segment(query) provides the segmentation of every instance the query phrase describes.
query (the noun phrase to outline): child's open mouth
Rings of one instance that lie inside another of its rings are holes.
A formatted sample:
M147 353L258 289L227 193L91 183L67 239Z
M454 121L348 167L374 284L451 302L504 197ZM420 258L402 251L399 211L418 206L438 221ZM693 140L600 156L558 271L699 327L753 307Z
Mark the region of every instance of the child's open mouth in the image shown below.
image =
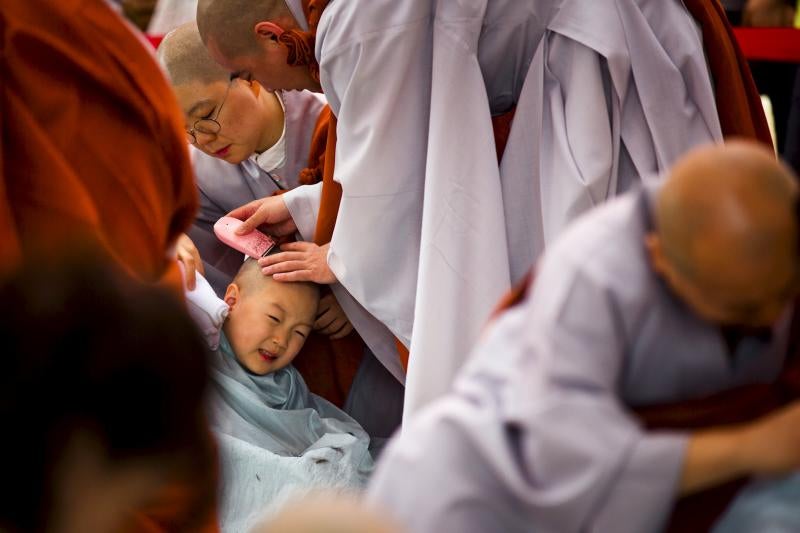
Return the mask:
M269 362L277 360L278 356L278 355L268 351L261 349L257 350L261 356L264 360Z

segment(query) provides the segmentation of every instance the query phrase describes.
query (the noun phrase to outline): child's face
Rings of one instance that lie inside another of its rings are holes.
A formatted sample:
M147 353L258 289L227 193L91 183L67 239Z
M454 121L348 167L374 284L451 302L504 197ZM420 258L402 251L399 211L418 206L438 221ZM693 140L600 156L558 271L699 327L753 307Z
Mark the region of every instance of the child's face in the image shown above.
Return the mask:
M304 284L276 282L269 277L255 287L248 287L244 292L234 283L229 286L224 299L230 307L229 316L223 328L239 362L252 373L262 375L276 371L290 364L301 348L312 329L318 305L318 293L314 288Z
M218 133L214 134L194 130L195 146L204 152L233 164L239 163L253 154L269 148L277 139L272 139L274 129L282 132L284 119L282 109L275 95L262 91L258 85L241 79L236 79L229 83L221 80L210 84L194 81L174 88L184 114L185 128L187 132L192 130L197 120L214 119L220 126Z

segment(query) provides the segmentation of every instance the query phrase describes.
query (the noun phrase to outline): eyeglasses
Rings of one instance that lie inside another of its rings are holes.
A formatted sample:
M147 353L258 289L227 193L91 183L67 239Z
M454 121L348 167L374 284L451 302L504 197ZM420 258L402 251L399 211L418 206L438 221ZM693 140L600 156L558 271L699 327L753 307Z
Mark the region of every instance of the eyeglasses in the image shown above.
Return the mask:
M221 125L217 120L229 93L232 85L237 78L232 76L222 100L213 117L200 119L195 122L190 130L186 131L187 139L189 143L197 145L196 132L215 136L221 131Z

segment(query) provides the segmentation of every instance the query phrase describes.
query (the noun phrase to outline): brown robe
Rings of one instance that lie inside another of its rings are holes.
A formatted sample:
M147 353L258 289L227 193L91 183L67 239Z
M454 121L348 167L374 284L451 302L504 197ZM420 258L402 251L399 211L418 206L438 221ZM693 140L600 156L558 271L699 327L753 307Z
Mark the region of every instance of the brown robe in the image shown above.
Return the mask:
M23 2L4 2L0 10L0 92L0 120L4 126L0 135L0 271L8 271L33 254L56 257L76 246L96 250L112 259L135 278L152 282L165 280L178 291L182 288L176 263L167 258L168 248L179 234L188 228L198 205L180 111L168 85L148 49L116 13L99 0L27 0Z
M747 62L740 48L724 10L718 0L683 0L686 8L701 27L706 55L715 89L715 97L723 135L727 138L732 137L742 137L757 140L771 147L773 146L772 140L760 97Z

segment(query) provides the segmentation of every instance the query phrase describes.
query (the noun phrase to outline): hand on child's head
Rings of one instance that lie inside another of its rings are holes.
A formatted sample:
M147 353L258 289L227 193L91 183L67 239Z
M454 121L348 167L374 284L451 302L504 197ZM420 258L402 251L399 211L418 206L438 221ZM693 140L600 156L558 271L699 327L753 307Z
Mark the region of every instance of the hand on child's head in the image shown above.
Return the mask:
M261 274L256 260L248 259L226 292L225 300L231 308L223 330L239 362L252 373L262 375L279 370L290 364L302 347L313 328L319 299L319 290L316 285L305 283L279 283Z

